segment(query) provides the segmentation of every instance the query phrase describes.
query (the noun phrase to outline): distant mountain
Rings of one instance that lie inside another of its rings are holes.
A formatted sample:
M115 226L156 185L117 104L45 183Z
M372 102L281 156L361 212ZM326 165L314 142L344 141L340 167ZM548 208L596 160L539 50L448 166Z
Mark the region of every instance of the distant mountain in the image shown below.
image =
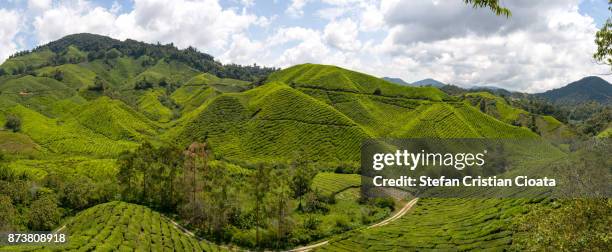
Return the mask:
M409 83L404 81L403 79L399 78L387 77L383 77L382 79L396 84L408 86L412 84Z
M603 104L612 104L612 84L601 78L593 76L590 76L571 83L561 88L555 89L541 93L535 95L544 98L556 103L571 104L577 104L592 101L596 101Z
M505 90L505 89L500 87L494 86L473 86L468 89L473 90L479 90L483 89L494 90Z
M429 86L438 87L438 88L446 86L446 84L436 80L429 78L414 82L410 85L415 86Z

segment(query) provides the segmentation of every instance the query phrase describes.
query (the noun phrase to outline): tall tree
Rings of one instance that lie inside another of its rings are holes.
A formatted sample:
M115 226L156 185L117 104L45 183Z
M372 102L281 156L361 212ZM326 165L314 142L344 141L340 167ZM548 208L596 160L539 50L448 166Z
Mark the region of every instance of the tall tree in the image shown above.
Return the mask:
M185 160L183 176L183 181L185 190L186 204L184 212L193 224L200 225L204 221L203 204L199 197L200 194L205 186L203 178L207 175L208 169L208 162L207 144L194 142L183 153Z
M609 17L604 24L600 30L596 33L596 37L595 42L597 46L597 50L593 56L597 62L605 64L610 65L612 71L612 18ZM612 13L612 0L609 1L608 11Z
M289 185L288 176L284 170L276 170L276 174L272 177L277 178L273 182L273 188L270 192L270 202L266 205L270 205L270 216L276 229L277 247L282 249L282 246L286 241L291 231L293 224L290 217L293 207L291 203L291 197L292 191Z
M267 194L270 188L270 176L271 168L263 164L259 164L256 172L254 172L250 180L251 188L251 192L256 204L255 208L256 222L256 245L259 249L260 243L260 230L262 217L262 205L263 201Z

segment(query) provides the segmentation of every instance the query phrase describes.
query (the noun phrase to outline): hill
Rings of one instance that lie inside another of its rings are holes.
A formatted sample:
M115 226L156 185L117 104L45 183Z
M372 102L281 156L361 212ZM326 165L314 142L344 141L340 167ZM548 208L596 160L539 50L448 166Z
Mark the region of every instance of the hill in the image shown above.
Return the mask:
M443 92L431 87L420 88L400 86L372 76L334 66L311 64L304 64L294 66L272 74L268 78L268 82L276 81L286 83L294 87L327 90L363 94L372 94L376 93L383 96L399 96L407 98L431 100L439 101L447 97Z
M67 244L46 247L32 246L16 246L0 248L0 251L65 251L69 250L88 251L161 251L165 250L184 251L228 251L226 249L213 245L205 241L200 241L177 227L168 219L159 213L143 206L115 201L94 206L81 212L66 223L62 232L69 236Z
M528 128L542 136L550 140L566 140L576 135L569 127L552 116L530 113L522 109L511 106L506 99L487 92L478 92L474 93L466 93L461 97L470 104L477 108L482 112L492 116L506 123L513 125L517 125Z
M440 88L446 86L446 84L431 78L427 78L425 79L411 83L412 86L430 86Z
M408 86L411 84L409 83L404 81L403 79L399 78L387 77L383 77L382 79L389 82L401 85Z
M540 97L545 98L553 102L561 104L576 104L585 103L591 101L595 101L604 104L612 104L612 84L599 77L591 76L571 83L563 87L537 94L536 95Z
M177 48L172 44L165 45L155 44L149 44L128 39L123 42L109 37L86 33L67 35L60 39L38 47L32 51L24 51L10 57L5 63L0 66L1 72L11 74L23 73L40 66L55 65L60 65L71 63L91 62L97 59L112 58L127 56L138 58L145 56L151 61L155 62L161 59L168 59L180 62L200 71L207 72L223 77L242 79L251 81L265 76L276 69L256 66L224 65L214 60L212 56L198 51L192 47L181 50Z
M455 102L442 102L447 96L434 87L403 87L363 74L332 66L307 64L293 67L272 74L264 85L241 93L211 93L204 95L200 101L202 105L187 112L163 137L183 145L193 141L208 141L216 152L225 158L255 161L263 160L276 162L294 158L300 152L314 161L337 162L358 162L360 142L366 138L379 137L526 137L535 136L527 129L510 125L489 116L466 104ZM375 95L373 90L382 90Z

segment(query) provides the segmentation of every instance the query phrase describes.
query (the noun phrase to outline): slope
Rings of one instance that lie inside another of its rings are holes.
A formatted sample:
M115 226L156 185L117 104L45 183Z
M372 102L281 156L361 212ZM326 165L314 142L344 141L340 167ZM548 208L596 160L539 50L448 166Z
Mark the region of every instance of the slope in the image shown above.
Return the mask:
M20 105L17 105L7 110L0 111L1 113L17 115L22 120L21 132L27 135L38 144L53 153L78 154L85 154L99 156L114 156L123 151L134 148L137 144L126 140L112 140L91 130L91 129L84 127L74 119L64 121L59 119L53 119Z
M504 98L485 92L478 92L476 93L466 93L461 97L468 103L477 108L482 112L492 116L508 124L517 125L532 129L533 131L550 140L560 140L570 138L576 134L567 126L552 116L548 116L533 114L521 109L511 106Z
M415 251L444 251L485 250L502 251L507 250L512 242L512 232L510 224L513 217L521 214L527 211L526 204L535 203L522 199L510 199L506 200L492 199L420 199L417 204L410 212L399 219L385 226L368 229L363 229L341 235L330 241L328 245L322 247L317 251L375 251L392 250Z
M399 96L407 98L420 99L440 101L448 96L436 88L429 87L417 88L397 85L376 77L334 66L311 64L298 65L273 73L268 77L268 81L279 81L289 84L294 87L308 88L339 91L364 94L379 94L385 96Z
M553 102L563 104L577 104L592 101L596 101L603 104L608 104L612 103L612 84L611 84L603 79L595 76L590 76L571 83L563 87L538 94L536 95L545 98Z
M176 227L171 221L159 213L143 206L116 201L98 205L83 211L69 221L61 231L69 236L67 244L46 247L34 246L17 246L0 248L0 251L65 251L69 250L88 251L173 251L223 251L227 250L204 241L200 241Z
M144 116L120 101L111 99L107 97L102 97L85 104L74 118L82 125L99 134L114 140L132 140L141 141L156 134L157 126Z
M226 93L209 100L198 108L183 116L176 126L165 135L166 139L175 139L183 145L191 141L199 141L208 140L216 153L226 158L236 158L250 160L282 161L295 158L300 151L307 151L309 157L321 161L356 160L359 154L360 141L369 136L349 118L329 106L282 83L273 82L242 93Z

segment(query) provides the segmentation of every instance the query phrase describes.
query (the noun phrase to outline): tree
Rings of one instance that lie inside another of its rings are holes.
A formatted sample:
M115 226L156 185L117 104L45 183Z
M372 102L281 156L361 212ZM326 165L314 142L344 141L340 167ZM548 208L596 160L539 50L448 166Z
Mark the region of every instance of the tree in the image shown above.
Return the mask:
M199 225L204 221L203 202L199 196L205 186L202 178L205 177L208 171L208 162L207 143L202 143L194 142L183 152L184 158L184 166L183 177L184 195L186 204L183 210L183 215L187 217L190 222Z
M0 211L0 232L13 231L13 225L16 215L17 212L12 202L11 198L5 195L0 194L0 209L2 209L2 211Z
M59 223L60 219L60 212L54 194L42 195L39 199L32 202L28 215L29 225L30 230L42 231L47 230L51 230Z
M497 15L499 16L503 16L510 17L512 14L510 10L504 7L500 6L499 1L500 0L465 0L463 1L467 4L471 4L474 8L483 8L487 7Z
M612 18L608 18L605 23L602 27L596 34L595 42L598 48L597 49L593 56L597 62L609 65L612 69ZM609 5L608 10L612 13L612 0L609 0Z
M251 188L252 186L251 193L255 200L256 229L256 246L259 247L260 245L260 230L262 215L261 216L262 205L263 201L267 194L270 189L270 174L271 168L262 164L259 164L256 172L254 172L250 180Z
M6 119L5 126L5 128L12 130L13 132L17 132L21 130L21 120L18 116L12 115L8 115Z
M292 230L293 224L290 215L293 208L291 202L291 189L288 184L287 178L287 174L283 174L282 170L276 170L277 172L273 177L277 178L273 183L273 188L270 192L270 200L267 205L270 207L270 211L269 215L273 218L273 224L276 228L277 248L282 248Z
M293 191L294 197L299 198L299 203L298 208L303 211L303 207L302 200L303 196L310 191L311 186L313 177L313 173L306 161L301 159L294 160L292 167L294 170L294 174L292 178L292 182L290 186Z
M376 95L381 95L382 93L382 92L380 88L376 88L373 94Z

